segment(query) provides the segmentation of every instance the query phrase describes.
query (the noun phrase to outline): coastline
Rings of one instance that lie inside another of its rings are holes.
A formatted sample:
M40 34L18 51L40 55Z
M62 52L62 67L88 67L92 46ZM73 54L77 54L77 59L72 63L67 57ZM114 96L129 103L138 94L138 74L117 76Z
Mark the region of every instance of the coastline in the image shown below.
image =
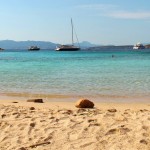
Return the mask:
M43 108L49 109L49 108L54 110L54 109L58 108L67 109L77 110L78 108L75 107L75 104L77 100L75 101L70 101L72 102L66 101L47 101L43 100L44 102L45 103L41 103L27 102L27 100L16 100L14 99L10 100L10 99L4 100L0 99L0 105L4 105L9 106L9 105L19 107L21 106L26 107L33 107L40 108L45 109ZM135 110L146 109L150 109L150 102L97 102L93 101L95 105L94 104L94 109L104 109L104 110L116 108L116 109L124 111L124 110L128 109Z
M93 95L71 95L53 94L44 94L26 93L0 93L0 100L24 100L31 99L40 98L47 102L73 102L77 100L78 99L87 98L98 103L102 103L109 102L114 103L112 102L123 103L148 103L150 95L145 96L135 95L137 96L133 96L125 95L127 96L115 95Z
M150 103L127 103L109 102L105 103L99 102L95 102L95 109L79 109L74 106L76 101L72 102L62 102L58 101L52 102L44 101L44 103L38 103L28 102L25 100L0 100L0 111L1 115L0 122L1 120L0 129L1 130L0 137L0 149L3 150L7 149L8 150L14 149L21 150L28 150L33 149L38 150L42 149L49 150L49 149L54 150L58 149L69 150L79 149L80 150L87 150L91 149L96 150L107 150L111 149L119 150L120 148L123 150L133 149L146 150L150 148L150 126L149 128L150 120Z

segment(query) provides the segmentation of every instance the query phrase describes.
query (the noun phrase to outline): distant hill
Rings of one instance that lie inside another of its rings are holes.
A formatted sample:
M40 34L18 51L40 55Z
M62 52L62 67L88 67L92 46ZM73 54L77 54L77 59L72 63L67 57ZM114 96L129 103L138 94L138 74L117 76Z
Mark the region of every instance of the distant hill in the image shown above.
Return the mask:
M6 40L1 40L0 43L0 48L7 49L27 49L31 46L37 46L41 48L42 49L55 49L56 47L57 46L61 44L55 43L54 43L46 41L29 41L31 40L26 41L22 41ZM118 46L112 45L99 45L93 44L87 41L82 41L84 42L79 43L79 45L82 49L91 50L91 49L98 50L103 49L101 50L105 49L104 50L110 49L108 50L115 49L122 49L122 50L126 49L130 49L134 46L132 45L122 45ZM150 44L144 44L146 48L150 48ZM74 44L78 46L78 44L76 43Z
M33 45L34 47L35 45L41 48L42 49L53 49L59 44L56 44L51 42L39 41L20 41L6 40L1 40L0 43L0 47L6 49L29 49L27 48Z
M146 45L145 44L145 48L150 48L150 44Z
M141 43L144 45L150 45L150 43L148 42L146 43Z
M86 49L89 50L110 50L117 49L115 50L120 49L118 50L122 49L123 50L128 49L132 49L133 47L133 45L122 45L118 46L112 45L106 45L104 46L100 46L90 47Z
M84 42L79 43L80 47L83 48L95 47L99 45L93 44L87 41L82 41ZM78 45L76 42L75 45Z
M61 45L59 44L50 42L42 41L21 41L5 40L1 40L0 43L0 48L9 49L29 49L27 48L31 46L35 46L35 45L41 48L42 49L55 49L57 45ZM80 43L79 44L81 48L85 48L97 46L97 45L89 43L91 42L84 41ZM75 45L78 45L76 42Z

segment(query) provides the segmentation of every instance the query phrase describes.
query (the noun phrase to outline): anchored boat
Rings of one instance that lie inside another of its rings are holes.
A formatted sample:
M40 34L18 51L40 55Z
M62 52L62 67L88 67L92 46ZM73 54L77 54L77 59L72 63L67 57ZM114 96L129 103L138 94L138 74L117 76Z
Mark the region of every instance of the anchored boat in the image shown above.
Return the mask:
M134 45L133 48L134 49L144 49L146 48L142 45L144 44L138 43Z
M40 47L34 46L32 46L27 49L30 51L36 51L40 50Z
M80 50L80 47L78 46L75 46L74 43L74 31L73 22L71 18L71 20L72 34L72 44L70 45L63 45L57 46L55 50L58 51L76 51ZM78 39L76 35L77 40L78 42ZM78 44L79 45L79 41Z

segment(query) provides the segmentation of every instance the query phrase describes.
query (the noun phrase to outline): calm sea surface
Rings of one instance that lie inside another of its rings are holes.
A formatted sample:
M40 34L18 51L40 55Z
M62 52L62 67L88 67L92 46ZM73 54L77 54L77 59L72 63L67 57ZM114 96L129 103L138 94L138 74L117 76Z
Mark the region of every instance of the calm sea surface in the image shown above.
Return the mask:
M59 52L52 50L42 50L34 52L24 51L10 51L6 50L6 51L0 53L0 95L13 95L23 93L27 95L35 94L41 95L47 97L63 96L76 97L97 97L95 98L104 97L144 97L150 97L150 52L135 52L131 50L125 51L115 51L115 50L107 52L105 50L101 51L87 51L83 50L74 52Z

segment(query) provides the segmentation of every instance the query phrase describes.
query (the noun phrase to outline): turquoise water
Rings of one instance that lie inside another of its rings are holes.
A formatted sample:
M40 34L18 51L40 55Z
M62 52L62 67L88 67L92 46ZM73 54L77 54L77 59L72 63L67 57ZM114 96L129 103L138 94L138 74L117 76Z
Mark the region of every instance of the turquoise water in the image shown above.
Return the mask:
M102 51L87 51L65 52L59 52L47 50L43 50L35 52L23 51L8 51L0 52L0 95L21 93L32 94L41 94L46 96L57 95L64 95L72 97L78 96L83 97L123 97L136 97L150 97L150 53L142 52L133 52L132 50L126 51L108 51L110 52Z

